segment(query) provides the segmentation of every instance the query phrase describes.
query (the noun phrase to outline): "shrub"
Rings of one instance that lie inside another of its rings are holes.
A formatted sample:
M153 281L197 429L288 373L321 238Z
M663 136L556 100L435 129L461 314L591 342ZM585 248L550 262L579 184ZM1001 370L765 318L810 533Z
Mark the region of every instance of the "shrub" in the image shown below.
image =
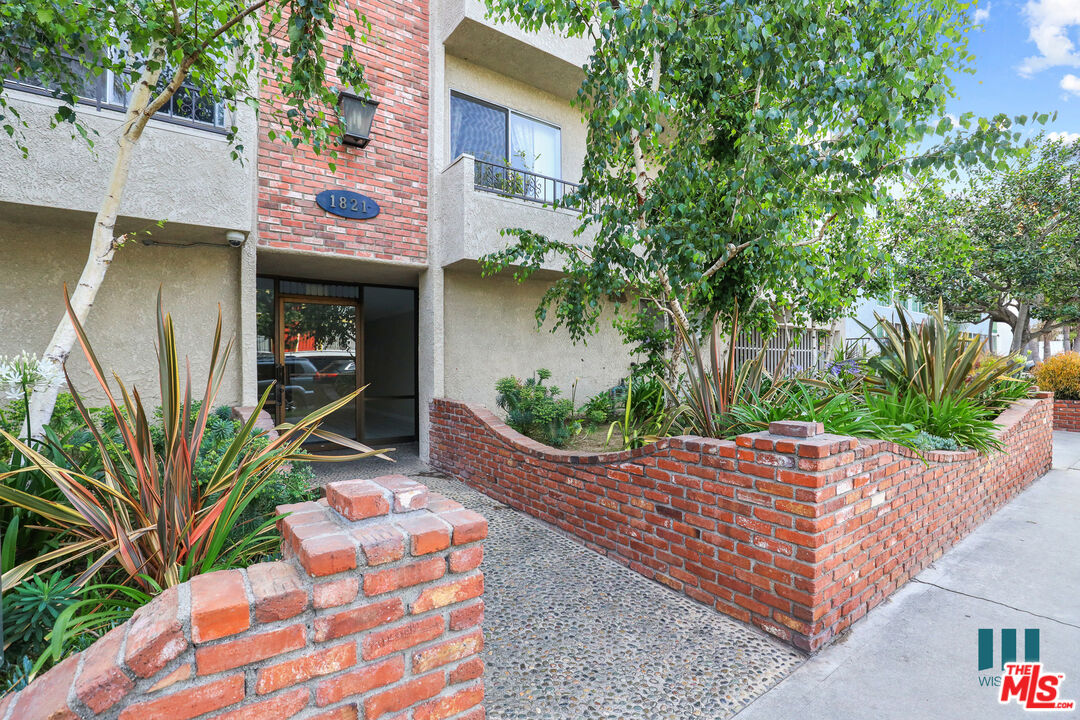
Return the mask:
M739 330L738 310L737 306L728 328L721 328L718 316L714 316L709 333L707 348L703 347L695 332L676 317L674 323L683 347L684 373L669 362L667 372L669 377L680 377L679 382L672 384L661 380L671 398L678 404L672 411L672 422L685 432L708 437L725 437L733 421L729 414L735 405L748 402L765 403L790 380L782 380L791 348L790 343L771 376L764 370L768 349L766 343L751 360L737 364L735 345ZM823 385L820 381L801 378L804 382Z
M599 393L592 397L580 408L579 412L583 419L593 426L603 425L612 421L618 416L618 411L616 399L616 388Z
M80 345L107 401L119 440L111 438L108 425L95 418L69 382L72 397L104 467L91 473L49 456L0 429L1 435L61 490L63 501L38 496L8 482L24 474L26 467L0 473L0 500L34 513L54 525L65 540L58 548L38 555L5 573L5 589L14 587L39 566L47 563L52 569L81 558L94 558L75 580L81 586L105 567L119 571L123 583L153 593L180 583L199 573L248 564L275 544L274 517L264 519L237 539L234 530L259 494L285 465L312 457L301 453L303 443L314 436L330 438L318 429L322 419L354 399L359 389L295 422L281 427L279 437L256 448L254 424L272 388L267 388L252 415L200 479L195 470L209 423L209 411L217 394L232 344L222 346L220 313L210 356L206 385L194 422L184 408L193 409L191 380L183 389L171 315L163 312L159 296L157 353L162 403L160 439L155 443L152 422L137 393L132 393L117 379L124 405L117 402L82 327L68 303L68 311ZM333 439L360 452L330 459L364 458L378 452L333 435Z
M606 443L610 443L612 437L618 427L622 437L621 449L634 449L656 441L667 434L672 416L666 410L664 385L658 380L650 378L632 378L627 387L622 418L613 422L609 427Z
M1028 377L1007 376L999 379L979 396L978 401L989 410L999 413L1005 410L1015 401L1028 397L1034 386L1034 381Z
M1074 352L1064 352L1053 356L1034 368L1033 372L1035 380L1040 389L1053 391L1056 397L1068 399L1080 400L1080 353Z
M557 386L545 386L543 382L552 376L549 370L540 368L534 376L524 381L512 376L502 378L496 384L498 406L507 413L507 424L519 432L540 442L556 447L564 446L572 434L573 403L568 399L558 398L561 392Z

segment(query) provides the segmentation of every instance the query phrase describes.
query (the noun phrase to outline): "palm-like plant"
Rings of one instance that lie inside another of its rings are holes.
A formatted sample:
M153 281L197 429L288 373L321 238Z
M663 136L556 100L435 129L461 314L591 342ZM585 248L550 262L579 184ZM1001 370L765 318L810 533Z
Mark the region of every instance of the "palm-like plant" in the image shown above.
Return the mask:
M897 321L896 325L874 313L883 336L875 336L872 329L860 323L878 347L879 354L867 361L873 371L867 380L872 389L885 392L895 389L901 394L914 393L933 401L940 401L947 397L966 399L976 397L988 390L1002 377L1015 373L1023 364L1018 358L982 355L985 341L961 334L958 326L946 320L940 298L937 307L923 322L917 323L900 304L896 305Z
M207 481L200 483L193 470L232 347L231 341L222 346L220 310L200 410L192 422L186 409L193 403L190 365L183 390L172 316L163 311L159 292L157 311L157 347L163 438L159 451L152 438L151 419L136 388L129 389L114 375L123 402L118 402L68 300L68 312L83 352L105 396L119 432L119 444L97 424L68 376L68 386L80 413L100 451L103 467L93 474L79 470L75 462L60 463L0 429L1 434L31 463L0 475L0 500L29 510L53 524L66 540L61 546L8 570L2 577L5 590L14 587L33 571L47 572L80 558L89 558L87 567L75 581L80 586L115 559L134 585L151 593L180 583L195 575L226 567L241 566L274 546L273 518L269 518L236 541L228 536L249 504L268 481L285 463L310 460L346 461L376 455L389 460L385 453L319 428L323 419L353 400L363 387L291 424L279 426L279 436L265 444L250 442L259 435L254 424L270 393L267 387L250 417L215 466ZM44 473L63 494L63 502L21 490L1 481L35 470ZM357 450L347 455L321 456L300 453L302 445L314 436Z

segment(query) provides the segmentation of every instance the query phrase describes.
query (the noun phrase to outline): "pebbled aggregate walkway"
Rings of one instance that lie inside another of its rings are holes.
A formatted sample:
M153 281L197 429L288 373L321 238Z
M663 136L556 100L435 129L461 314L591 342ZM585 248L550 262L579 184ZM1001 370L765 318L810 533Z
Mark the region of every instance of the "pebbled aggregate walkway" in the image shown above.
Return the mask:
M806 657L757 629L724 616L587 549L543 523L483 495L459 481L418 467L409 475L489 518L489 536L485 545L485 703L488 720L718 720L729 717L792 672ZM348 465L315 466L321 483L349 476Z

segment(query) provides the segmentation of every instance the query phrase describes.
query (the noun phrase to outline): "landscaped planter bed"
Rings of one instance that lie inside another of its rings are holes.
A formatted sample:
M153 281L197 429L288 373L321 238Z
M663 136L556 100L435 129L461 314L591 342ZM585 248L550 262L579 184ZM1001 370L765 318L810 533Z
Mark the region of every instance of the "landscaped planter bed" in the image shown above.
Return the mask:
M891 443L825 434L815 423L773 423L772 432L751 433L728 441L683 436L670 438L634 451L586 454L555 450L517 433L482 406L438 399L431 404L431 463L502 502L552 524L600 553L718 610L755 625L807 651L816 651L877 605L1051 467L1053 401L1047 392L1018 402L997 419L1003 451L984 456L971 452L928 452L922 461L913 451Z

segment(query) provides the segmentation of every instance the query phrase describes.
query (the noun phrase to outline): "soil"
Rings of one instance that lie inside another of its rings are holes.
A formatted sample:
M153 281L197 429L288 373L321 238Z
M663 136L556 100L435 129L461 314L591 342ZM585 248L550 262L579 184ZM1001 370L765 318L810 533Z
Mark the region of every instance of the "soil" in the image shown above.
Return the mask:
M580 434L573 437L563 449L593 453L608 452L616 452L623 449L622 436L617 427L612 434L610 442L606 442L609 428L609 424L605 424L591 428L585 428Z

